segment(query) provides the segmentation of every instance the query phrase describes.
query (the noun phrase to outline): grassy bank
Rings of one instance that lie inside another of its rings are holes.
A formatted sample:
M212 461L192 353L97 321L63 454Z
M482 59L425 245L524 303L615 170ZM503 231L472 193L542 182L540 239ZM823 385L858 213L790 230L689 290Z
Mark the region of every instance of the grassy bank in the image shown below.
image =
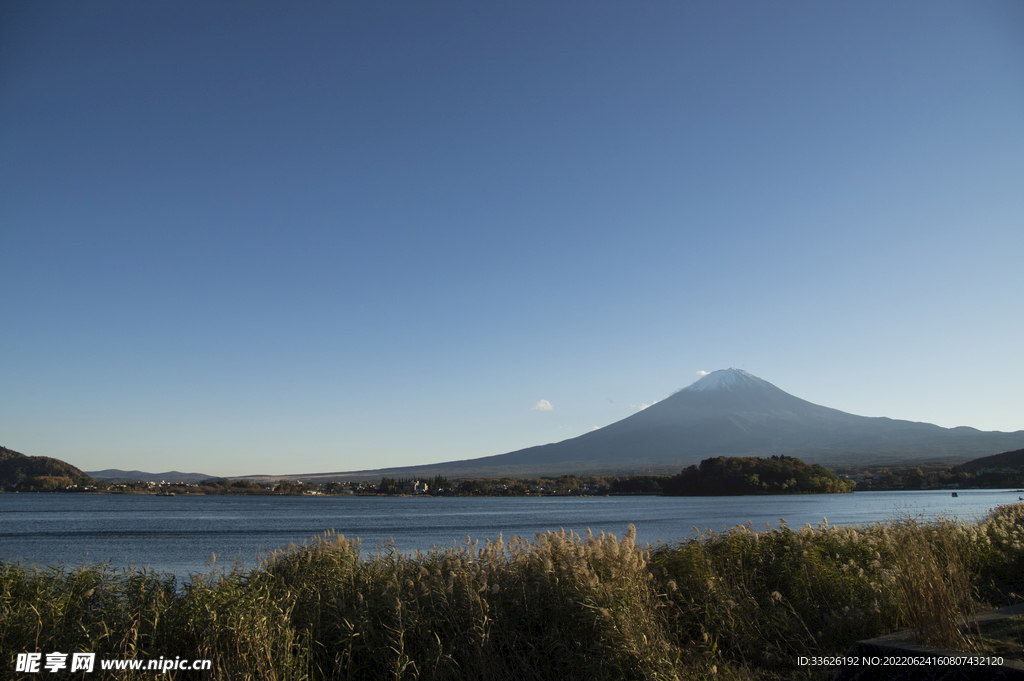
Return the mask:
M1003 506L980 524L896 522L859 529L823 526L755 532L747 527L697 537L685 544L648 551L635 546L632 536L547 534L414 556L388 553L360 557L359 543L331 534L272 557L261 569L195 578L184 585L151 573L118 571L105 567L35 570L0 563L0 678L15 677L15 652L96 652L98 658L210 658L215 668L208 672L118 673L119 678L296 679L554 679L799 678L808 672L795 666L796 656L842 652L851 641L906 627L925 627L934 641L950 645L959 634L950 624L983 601L1003 606L1024 570L1024 505Z

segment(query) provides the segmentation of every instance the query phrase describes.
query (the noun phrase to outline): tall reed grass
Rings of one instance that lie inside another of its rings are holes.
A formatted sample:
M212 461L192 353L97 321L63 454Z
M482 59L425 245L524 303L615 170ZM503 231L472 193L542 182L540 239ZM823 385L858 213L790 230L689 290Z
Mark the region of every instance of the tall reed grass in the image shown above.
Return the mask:
M702 532L683 544L649 549L636 546L633 528L624 536L547 532L529 541L517 537L410 556L387 549L364 556L357 541L331 533L271 556L259 569L195 576L186 582L140 570L121 571L107 567L30 569L14 564L0 564L0 652L0 678L13 678L16 652L96 652L99 658L211 658L215 669L207 672L119 672L118 678L269 680L363 679L562 679L805 678L812 673L795 665L798 656L841 652L853 641L906 627L916 627L931 643L959 644L957 622L986 598L995 605L1016 588L1024 558L1024 504L999 507L988 519L976 524L901 521L856 528L828 526L755 530L745 525L720 533Z

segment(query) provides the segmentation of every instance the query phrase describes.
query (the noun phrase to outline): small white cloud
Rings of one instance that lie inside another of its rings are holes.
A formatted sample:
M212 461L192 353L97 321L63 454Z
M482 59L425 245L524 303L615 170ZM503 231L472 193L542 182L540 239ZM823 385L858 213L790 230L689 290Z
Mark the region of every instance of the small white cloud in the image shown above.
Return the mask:
M600 427L595 426L590 429L590 432L592 432L600 429Z
M532 407L532 410L541 411L549 411L553 410L553 407L549 401L542 399L536 404Z
M573 431L574 429L572 426L568 425L562 425L558 427L560 428L558 429L568 431Z
M650 405L645 403L641 403L640 405L631 405L631 408L635 410L643 410L647 408L652 405Z
M709 375L710 372L702 370L700 370L696 372L696 373L698 377L703 377Z

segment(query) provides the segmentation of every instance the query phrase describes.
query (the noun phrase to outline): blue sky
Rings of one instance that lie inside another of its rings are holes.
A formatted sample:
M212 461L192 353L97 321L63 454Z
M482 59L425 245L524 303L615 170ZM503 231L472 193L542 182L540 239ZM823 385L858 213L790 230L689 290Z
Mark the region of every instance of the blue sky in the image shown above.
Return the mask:
M1024 430L1024 267L1024 5L1018 2L515 2L511 3L8 2L0 6L0 289L0 443L27 454L60 457L84 469L184 470L229 475L338 471L474 458L565 439L614 422L696 380L699 372L736 366L802 398L853 413L997 430Z

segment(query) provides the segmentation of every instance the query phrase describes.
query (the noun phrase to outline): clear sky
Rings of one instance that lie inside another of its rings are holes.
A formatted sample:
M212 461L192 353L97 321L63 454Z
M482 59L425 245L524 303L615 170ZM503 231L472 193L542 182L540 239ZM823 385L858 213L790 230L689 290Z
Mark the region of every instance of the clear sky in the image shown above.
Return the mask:
M806 2L43 2L14 0L0 6L0 444L28 454L58 457L86 470L113 468L234 475L339 471L474 458L565 439L621 419L718 368L739 367L805 399L849 412L992 430L1024 430L1024 4L1018 1Z

